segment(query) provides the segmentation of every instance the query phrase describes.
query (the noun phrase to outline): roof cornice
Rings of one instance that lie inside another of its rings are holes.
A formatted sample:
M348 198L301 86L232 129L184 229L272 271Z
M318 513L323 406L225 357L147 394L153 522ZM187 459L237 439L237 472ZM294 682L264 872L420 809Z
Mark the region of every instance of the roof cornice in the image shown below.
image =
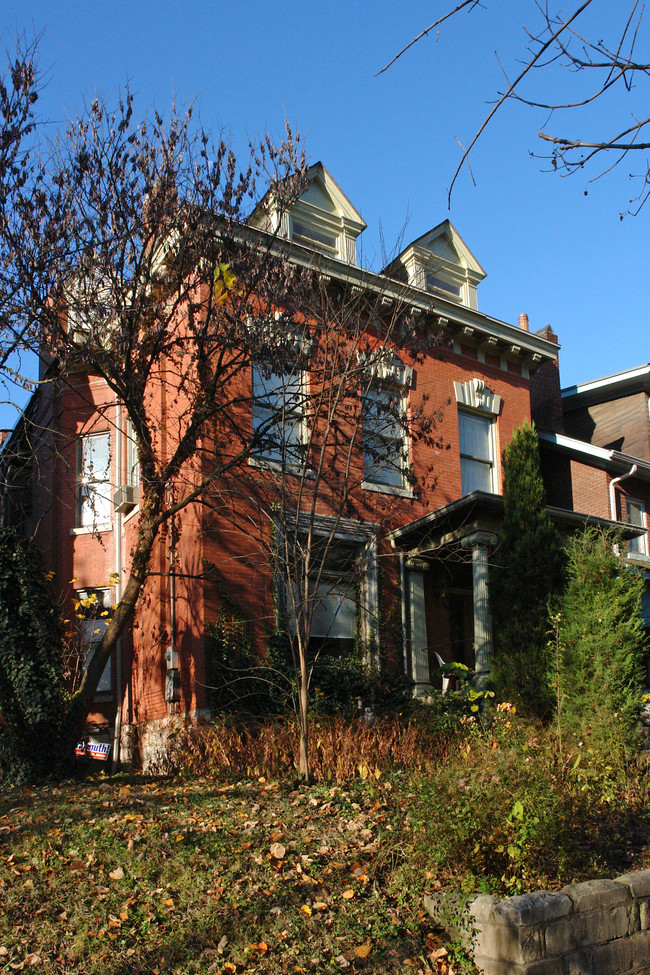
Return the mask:
M436 325L447 336L460 342L482 346L498 355L522 361L533 371L545 361L555 361L559 346L533 332L526 331L451 300L405 283L383 273L379 274L319 252L309 247L285 239L258 228L242 227L242 238L248 237L249 242L266 248L272 253L285 256L298 265L315 271L345 286L361 288L386 300L410 306L415 314L429 314L437 317Z

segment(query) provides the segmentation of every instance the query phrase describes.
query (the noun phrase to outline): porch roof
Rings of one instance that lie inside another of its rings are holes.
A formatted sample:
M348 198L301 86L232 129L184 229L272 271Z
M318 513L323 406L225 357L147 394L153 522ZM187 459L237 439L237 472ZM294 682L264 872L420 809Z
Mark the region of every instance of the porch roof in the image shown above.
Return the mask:
M458 545L466 538L478 532L496 534L500 529L503 519L503 496L480 491L475 491L388 533L392 547L414 556L426 556L446 547ZM643 530L620 522L547 505L547 512L563 538L585 526L595 526L620 532L623 539L627 540L642 534Z

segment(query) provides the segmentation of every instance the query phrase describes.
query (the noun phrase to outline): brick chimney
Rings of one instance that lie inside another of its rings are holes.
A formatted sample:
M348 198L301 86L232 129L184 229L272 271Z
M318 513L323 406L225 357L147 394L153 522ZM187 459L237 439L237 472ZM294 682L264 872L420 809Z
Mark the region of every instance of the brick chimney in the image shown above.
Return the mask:
M519 314L518 323L520 329L529 332L529 321L527 313L524 312Z
M534 333L556 345L558 349L554 360L545 362L530 379L530 389L531 415L538 429L558 433L564 433L564 428L559 370L559 350L558 337L548 325Z

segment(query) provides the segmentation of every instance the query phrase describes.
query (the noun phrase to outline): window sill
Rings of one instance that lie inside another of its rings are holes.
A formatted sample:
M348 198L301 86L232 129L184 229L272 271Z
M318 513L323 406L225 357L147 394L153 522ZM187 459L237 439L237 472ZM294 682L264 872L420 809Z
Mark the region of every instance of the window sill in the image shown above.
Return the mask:
M284 473L296 477L303 477L310 480L315 478L315 472L310 469L305 469L296 464L286 463L284 466L279 462L268 459L253 457L249 457L248 462L249 466L262 470L271 471L280 474Z
M122 525L124 525L132 519L135 515L139 513L139 505L137 505L122 517Z
M413 499L414 495L411 489L390 485L386 485L367 481L363 481L361 485L362 489L378 493Z
M650 566L650 557L648 554L639 552L628 552L626 557L629 561L636 562L642 564L646 566Z
M70 529L69 534L73 536L80 535L97 534L112 531L113 527L111 523L104 523L93 526L75 527Z

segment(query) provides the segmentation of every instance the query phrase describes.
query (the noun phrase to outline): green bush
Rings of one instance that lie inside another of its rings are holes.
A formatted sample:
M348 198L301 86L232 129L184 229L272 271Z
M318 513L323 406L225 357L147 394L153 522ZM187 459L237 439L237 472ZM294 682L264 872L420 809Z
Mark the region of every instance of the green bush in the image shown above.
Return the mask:
M601 764L623 768L635 754L639 746L639 718L643 680L644 637L640 614L644 580L617 552L614 536L594 528L572 538L568 548L568 583L560 604L551 663L551 676L557 696L557 726L560 737L567 735L583 739Z
M513 704L498 704L489 723L473 716L464 718L463 732L450 747L447 761L435 771L414 776L411 783L411 801L408 814L413 826L414 846L411 866L446 884L451 881L469 891L483 890L511 894L537 888L552 888L579 878L610 876L627 868L630 849L645 842L646 821L638 806L648 794L640 777L631 782L625 777L612 778L588 774L582 750L559 757L553 728L519 717Z
M14 532L4 529L0 531L0 710L5 723L0 740L0 768L5 776L20 780L39 778L57 771L60 764L60 731L67 704L62 661L63 635L59 609L52 592L50 580L43 573L40 556L35 547L22 541Z
M490 578L490 604L494 625L494 645L491 684L501 699L515 701L538 717L546 717L552 709L552 696L547 680L548 663L547 634L549 601L559 593L562 584L564 559L561 540L547 513L544 489L540 472L538 443L535 428L525 424L516 431L503 453L504 488L503 492L504 514Z

